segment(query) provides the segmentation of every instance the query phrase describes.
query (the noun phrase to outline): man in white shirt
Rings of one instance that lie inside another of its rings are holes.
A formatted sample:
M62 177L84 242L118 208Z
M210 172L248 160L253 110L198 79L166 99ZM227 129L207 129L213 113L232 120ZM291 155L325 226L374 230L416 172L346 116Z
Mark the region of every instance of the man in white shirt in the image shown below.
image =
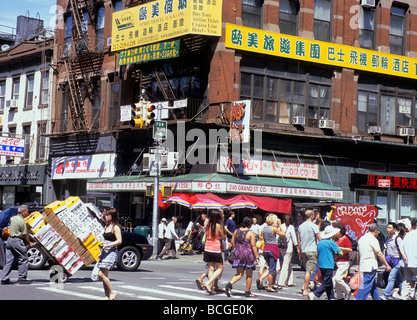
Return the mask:
M417 218L413 218L411 222L411 228L409 232L405 236L400 246L400 250L403 258L404 265L403 269L403 273L404 279L402 283L401 298L403 300L408 300L413 298L413 288L411 288L411 283L413 276L417 279Z
M172 259L178 258L176 256L176 249L175 240L179 240L179 238L176 232L175 231L175 223L177 222L177 218L173 217L171 221L167 226L166 232L165 235L165 240L166 242L161 252L157 255L156 259L162 259L162 256L168 252L170 250L174 251L173 252L171 256Z
M374 223L369 226L369 230L358 240L359 270L361 274L362 282L356 295L356 300L365 300L370 293L374 301L375 300L380 300L378 289L376 283L376 275L378 267L378 259L386 266L386 270L390 273L391 268L385 259L380 247L377 237L380 232L379 226L375 223Z
M167 227L166 224L167 221L166 218L162 218L160 223L158 226L158 253L160 253L162 248L164 247L165 241L165 235Z

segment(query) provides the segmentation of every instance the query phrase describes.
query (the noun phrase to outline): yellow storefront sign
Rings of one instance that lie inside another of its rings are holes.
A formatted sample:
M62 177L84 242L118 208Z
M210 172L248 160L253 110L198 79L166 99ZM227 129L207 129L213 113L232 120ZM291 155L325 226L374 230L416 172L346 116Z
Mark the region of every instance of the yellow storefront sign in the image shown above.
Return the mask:
M402 77L417 79L417 59L403 56L386 53L344 45L314 40L278 33L231 24L226 24L226 47L234 49L288 58L298 60L353 69Z
M221 36L222 26L222 0L157 0L132 8L113 13L112 24L112 51L117 51L163 41L188 34L197 34L213 36Z

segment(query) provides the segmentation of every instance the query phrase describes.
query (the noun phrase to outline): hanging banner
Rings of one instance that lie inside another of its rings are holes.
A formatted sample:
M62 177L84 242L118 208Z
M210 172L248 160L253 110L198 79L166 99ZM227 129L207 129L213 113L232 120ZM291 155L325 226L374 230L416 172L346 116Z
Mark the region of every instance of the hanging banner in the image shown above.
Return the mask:
M113 13L112 20L112 43L111 50L114 51L137 47L143 45L167 40L188 34L195 34L213 36L221 36L222 26L222 0L158 0L131 8Z
M288 58L303 61L359 70L364 71L408 78L417 79L417 59L405 56L397 55L334 43L315 40L257 29L231 24L226 24L226 47L229 48L263 54Z
M25 141L24 139L20 139L7 137L0 137L0 155L19 157L24 157L24 151Z
M331 207L333 208L329 214L328 220L334 222L338 221L344 224L346 228L346 235L357 241L368 231L370 224L374 223L374 219L378 216L378 208L373 205L349 204L337 204Z
M119 67L121 65L133 64L137 63L157 60L173 58L179 57L180 43L179 39L174 41L165 42L144 46L135 48L122 51L119 56L118 63Z
M230 127L230 141L233 142L249 143L250 137L250 128L251 106L251 101L249 100L240 101L232 102L231 109L231 119L232 119Z

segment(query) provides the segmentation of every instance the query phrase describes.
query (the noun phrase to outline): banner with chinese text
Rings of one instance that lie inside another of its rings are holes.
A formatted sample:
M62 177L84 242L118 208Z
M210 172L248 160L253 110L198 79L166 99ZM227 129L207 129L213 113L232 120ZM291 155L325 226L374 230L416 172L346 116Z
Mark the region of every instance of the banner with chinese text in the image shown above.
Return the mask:
M121 52L119 56L118 65L124 65L157 60L179 57L180 43L179 39L174 41L164 42L125 50Z
M163 41L188 34L197 34L213 36L221 36L222 26L222 0L157 0L135 7L113 13L112 22L112 51L117 51Z
M289 58L303 61L359 70L395 76L417 79L417 59L404 56L397 55L350 46L333 43L314 40L252 28L231 24L226 24L226 47L234 49Z

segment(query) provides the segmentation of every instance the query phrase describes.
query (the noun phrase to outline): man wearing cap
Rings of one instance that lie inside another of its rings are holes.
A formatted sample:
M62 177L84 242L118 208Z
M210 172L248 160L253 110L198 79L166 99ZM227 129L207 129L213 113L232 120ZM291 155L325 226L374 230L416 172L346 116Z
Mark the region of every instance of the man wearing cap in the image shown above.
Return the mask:
M158 254L160 253L165 244L165 239L164 241L166 230L166 222L167 222L166 218L162 218L160 223L158 226Z
M381 251L381 248L377 239L380 232L378 224L374 223L369 226L368 232L363 235L358 241L359 269L361 276L362 282L356 294L356 300L366 300L369 292L374 300L380 300L378 289L376 283L376 275L378 267L378 259L386 266L386 270L390 273L391 269L385 258Z
M31 280L27 280L28 264L28 254L26 244L30 247L34 247L35 243L31 242L28 235L25 219L29 214L28 208L25 204L18 207L18 214L11 219L10 226L10 235L6 245L6 262L1 277L1 285L10 284L10 275L13 263L17 258L18 264L18 277L17 284L30 284Z
M312 300L316 298L319 298L325 291L329 300L334 300L333 280L332 280L335 262L335 254L342 257L343 252L333 240L331 239L341 230L330 225L325 228L325 229L320 235L321 239L317 245L318 259L318 265L320 269L323 281L322 283L315 291L308 294L308 299Z

